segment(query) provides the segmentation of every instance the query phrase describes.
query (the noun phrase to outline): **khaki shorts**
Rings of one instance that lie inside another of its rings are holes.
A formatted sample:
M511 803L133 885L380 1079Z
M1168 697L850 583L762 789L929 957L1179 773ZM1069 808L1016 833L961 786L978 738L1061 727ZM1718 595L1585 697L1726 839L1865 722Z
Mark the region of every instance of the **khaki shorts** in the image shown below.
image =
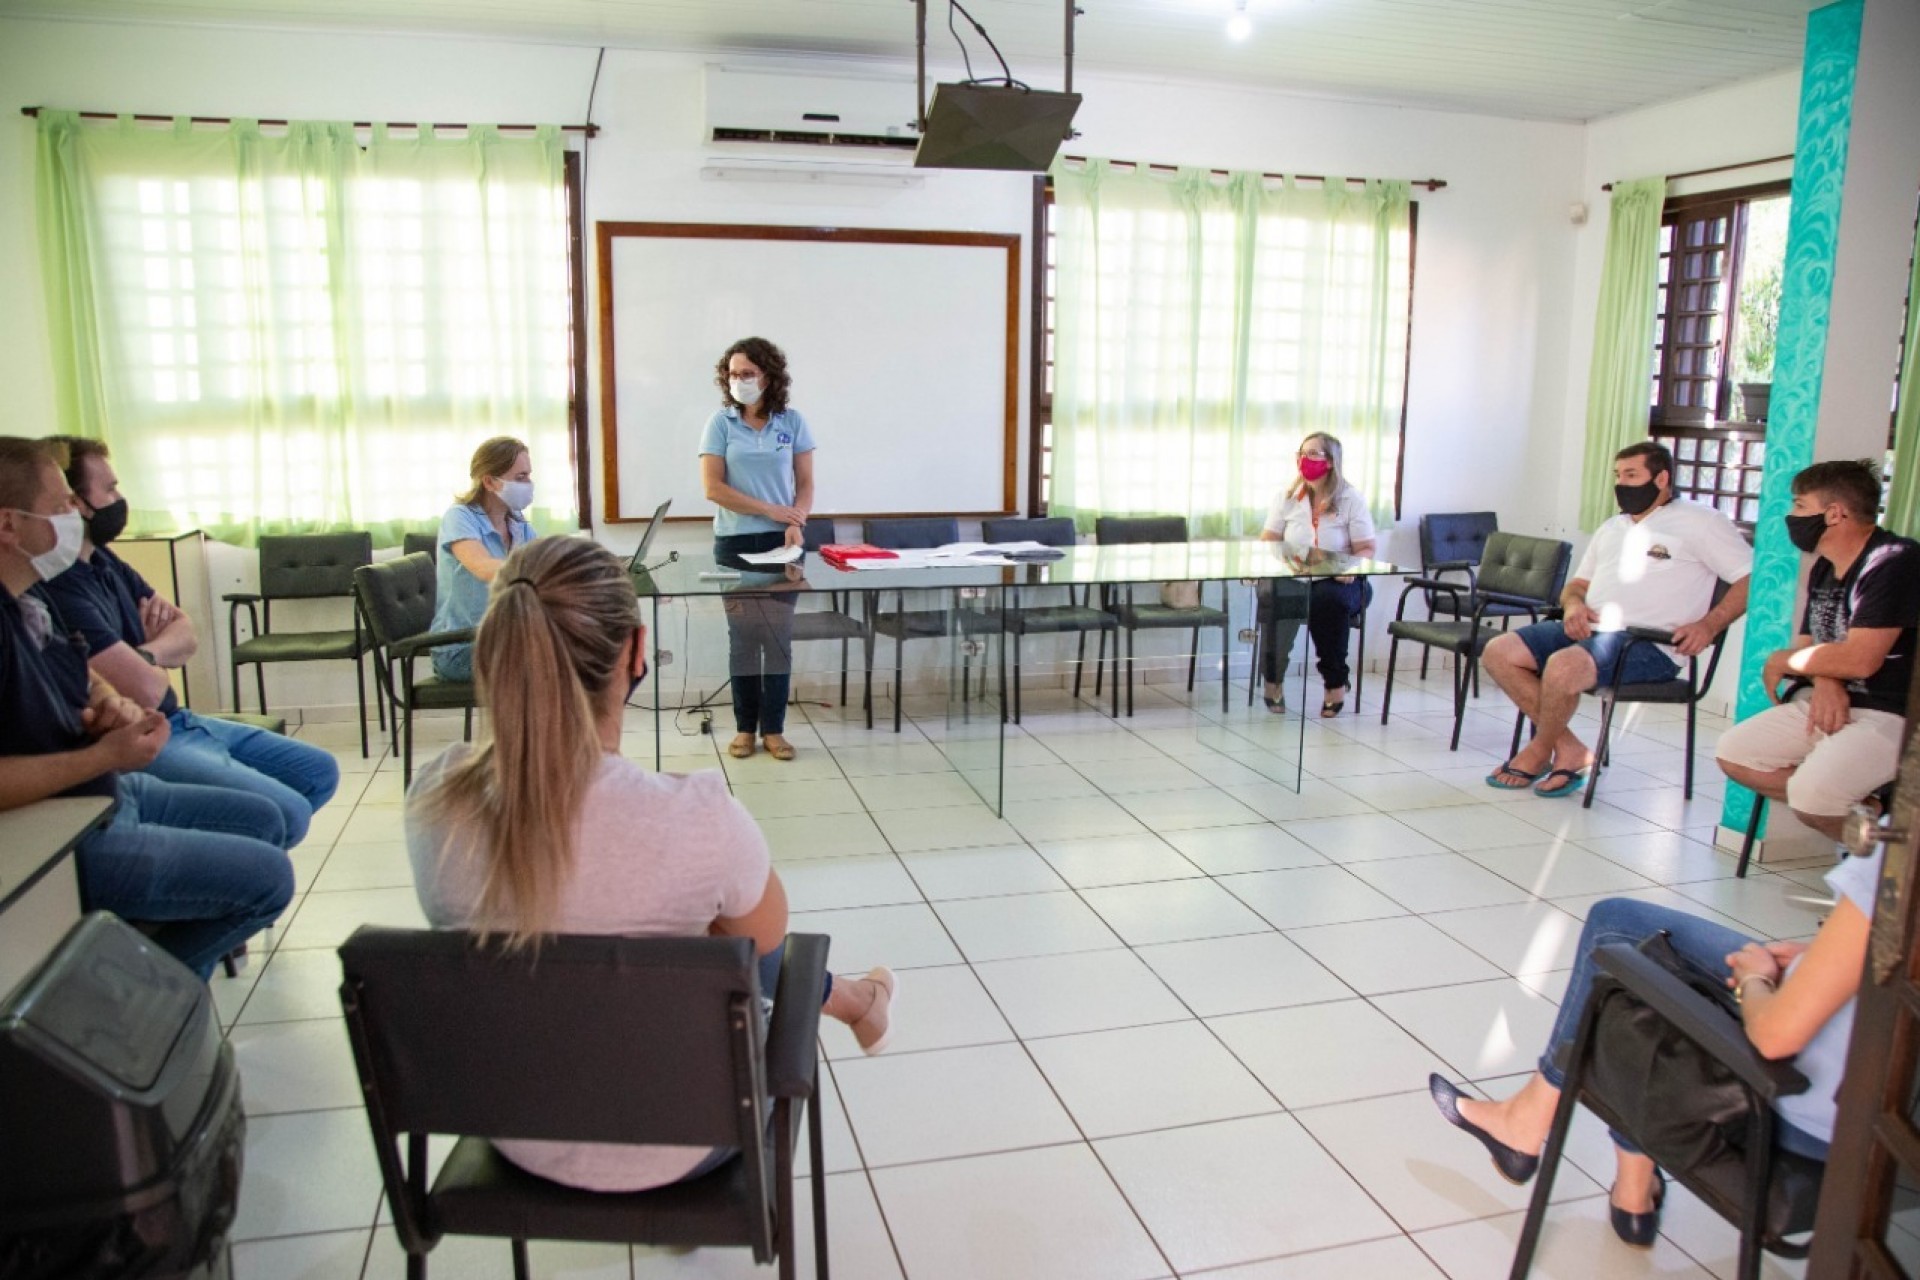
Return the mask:
M1904 717L1886 712L1854 708L1849 724L1834 734L1809 733L1804 699L1772 707L1728 729L1715 747L1717 760L1764 772L1794 769L1787 784L1788 802L1795 811L1822 817L1843 817L1854 803L1897 777Z

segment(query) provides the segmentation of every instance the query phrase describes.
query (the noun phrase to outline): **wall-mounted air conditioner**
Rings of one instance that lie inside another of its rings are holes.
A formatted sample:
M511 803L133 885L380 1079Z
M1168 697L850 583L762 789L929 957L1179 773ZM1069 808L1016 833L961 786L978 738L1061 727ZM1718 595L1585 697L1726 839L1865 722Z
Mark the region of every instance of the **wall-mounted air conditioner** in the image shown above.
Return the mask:
M741 67L709 65L705 73L705 140L717 154L760 145L835 148L845 157L858 152L910 162L919 137L911 125L916 109L912 79L856 78L814 74L776 73Z

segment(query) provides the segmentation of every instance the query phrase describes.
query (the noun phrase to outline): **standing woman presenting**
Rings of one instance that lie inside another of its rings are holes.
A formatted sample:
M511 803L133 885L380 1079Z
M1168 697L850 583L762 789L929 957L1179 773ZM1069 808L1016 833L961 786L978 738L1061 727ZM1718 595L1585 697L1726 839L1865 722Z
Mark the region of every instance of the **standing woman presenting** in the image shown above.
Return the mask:
M723 407L708 420L699 450L705 497L718 507L714 521L714 556L721 566L746 571L758 568L738 559L739 555L803 545L805 524L813 502L813 439L805 420L787 404L791 384L783 352L769 341L752 336L730 345L715 368ZM796 752L783 735L790 682L794 597L741 594L726 599L732 698L737 733L727 750L736 759L753 755L756 732L775 760L791 760Z
M1343 476L1341 441L1325 432L1306 436L1297 453L1298 479L1275 496L1260 539L1355 557L1371 557L1376 547L1376 532L1364 498ZM1307 621L1325 691L1320 716L1335 717L1343 709L1350 683L1348 659L1351 615L1363 608L1373 592L1365 577L1345 576L1310 580ZM1284 617L1286 596L1268 592L1261 601L1267 646L1262 656L1266 704L1271 711L1284 711L1283 679L1289 655L1300 626L1297 614Z

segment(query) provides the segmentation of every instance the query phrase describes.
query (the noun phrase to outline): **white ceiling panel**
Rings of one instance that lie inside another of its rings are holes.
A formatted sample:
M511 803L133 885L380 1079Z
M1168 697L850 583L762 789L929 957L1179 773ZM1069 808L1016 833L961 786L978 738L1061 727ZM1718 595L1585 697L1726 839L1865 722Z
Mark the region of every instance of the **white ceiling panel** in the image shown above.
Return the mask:
M1238 44L1225 35L1235 0L1080 0L1076 69L1223 82L1541 120L1583 121L1795 67L1799 62L1807 13L1823 0L1245 0L1253 34ZM471 35L638 48L900 59L913 54L913 8L904 0L52 0L0 0L0 15ZM970 0L967 7L995 39L1016 76L1040 87L1059 87L1063 12L1057 0ZM944 0L929 0L929 45L941 64L955 60ZM976 76L999 74L985 43L962 23Z

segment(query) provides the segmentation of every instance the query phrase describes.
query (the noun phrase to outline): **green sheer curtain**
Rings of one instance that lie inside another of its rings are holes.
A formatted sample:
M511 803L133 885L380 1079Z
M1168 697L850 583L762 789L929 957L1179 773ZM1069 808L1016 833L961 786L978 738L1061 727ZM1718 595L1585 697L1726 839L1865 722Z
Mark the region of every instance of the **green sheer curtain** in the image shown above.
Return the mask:
M1887 496L1886 527L1912 538L1920 528L1920 229L1917 229L1907 303L1907 321L1895 421L1892 477Z
M1294 478L1294 451L1305 434L1327 430L1344 442L1347 477L1363 491L1383 525L1395 516L1411 276L1410 189L1406 182L1272 184L1255 172L1217 176L1195 167L1167 174L1095 159L1080 167L1055 166L1056 304L1050 514L1071 516L1085 530L1099 514L1183 513L1198 536L1245 535L1258 531L1274 492Z
M1586 444L1581 492L1581 525L1589 533L1617 512L1612 469L1614 454L1631 442L1647 439L1658 289L1661 218L1667 180L1662 176L1617 183L1612 194L1608 238L1597 307L1586 419Z
M387 546L405 529L432 527L466 478L471 451L489 435L517 435L530 445L539 500L532 517L543 531L574 525L570 430L570 312L562 138L554 126L511 138L485 125L452 136L373 129L363 141L348 124L297 122L271 134L250 120L211 130L182 120L159 130L128 119L85 125L71 112L43 111L38 122L37 201L60 430L108 441L139 529L193 527L244 544L265 533L367 528Z

